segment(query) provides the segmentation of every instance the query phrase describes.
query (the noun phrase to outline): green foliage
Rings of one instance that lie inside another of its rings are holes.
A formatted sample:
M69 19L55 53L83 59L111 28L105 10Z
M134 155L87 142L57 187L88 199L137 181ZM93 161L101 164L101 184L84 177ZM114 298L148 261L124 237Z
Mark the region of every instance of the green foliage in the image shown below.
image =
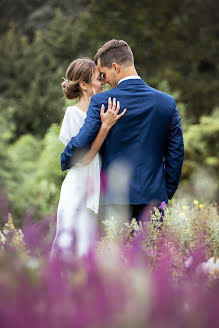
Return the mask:
M63 180L65 175L61 172L60 163L60 155L64 148L64 145L59 141L58 136L60 128L59 126L54 124L48 131L43 140L42 144L42 148L39 159L36 173L34 179L35 188L33 196L34 198L36 195L36 201L35 206L38 210L38 215L43 216L55 213L58 202L60 192L61 184Z
M43 33L43 38L42 40L45 47L45 51L49 54L52 59L55 60L56 66L63 70L63 76L65 71L72 60L80 56L80 50L78 47L78 40L80 37L80 31L78 27L75 32L75 20L73 16L68 17L64 16L62 12L58 9L54 12L54 16L50 23L49 29Z
M219 160L217 156L219 152L219 147L218 143L219 135L219 109L216 109L212 116L203 116L201 119L199 124L195 125L191 125L185 134L185 147L187 152L186 155L186 159L189 161L200 162L213 167L214 169L218 168Z
M182 180L184 180L184 193L193 193L193 197L198 197L202 199L214 200L218 199L219 188L218 190L219 180L218 170L219 166L219 157L218 159L219 149L218 143L219 137L219 112L217 108L210 117L202 117L199 124L189 126L187 130L184 134L185 150L185 157L182 174Z
M14 143L8 147L7 170L9 170L10 174L4 175L5 186L8 193L9 201L11 202L16 224L21 224L21 219L28 210L33 210L35 219L41 218L49 214L54 214L57 206L61 184L64 177L60 168L60 154L63 150L63 146L58 138L59 128L55 123L48 131L43 140L40 140L30 135L25 135L21 137Z
M13 205L13 212L16 213L16 217L23 216L29 205L30 208L31 203L28 185L33 186L33 177L37 167L37 162L40 151L41 142L30 135L25 135L18 139L18 141L8 147L8 154L10 175L5 180L6 187L8 194L9 200Z
M24 92L25 89L28 85L28 81L25 81L24 68L25 70L25 62L27 61L28 53L28 43L27 39L21 32L16 30L12 26L6 34L1 36L0 41L0 56L1 74L3 78L1 79L0 84L1 95L4 96L10 100L18 98L20 94Z
M0 170L0 185L4 184L5 179L11 174L10 165L10 160L8 156L8 150L7 152L8 143L11 138L13 135L14 126L12 122L8 121L7 118L2 115L0 115L0 129L1 133L0 144L0 163L1 161ZM2 100L0 97L0 106L3 105L1 100Z
M53 16L54 9L58 7L64 12L66 16L76 17L82 12L88 1L86 0L61 0L63 1L55 0L32 0L31 2L27 0L9 0L5 1L3 0L0 4L0 33L1 33L7 30L8 26L14 25L18 28L22 29L29 37L33 36L35 31L39 29L46 29L48 26Z
M10 118L16 126L14 134L14 138L26 133L30 133L35 135L42 136L53 122L60 122L63 115L61 109L64 103L60 84L61 80L61 73L54 60L46 50L42 42L42 34L38 33L32 44L28 43L27 39L20 33L12 29L8 33L7 37L0 40L1 46L1 64L5 78L0 81L0 89L4 98L8 100L7 105L1 110L5 116L9 106L14 107Z

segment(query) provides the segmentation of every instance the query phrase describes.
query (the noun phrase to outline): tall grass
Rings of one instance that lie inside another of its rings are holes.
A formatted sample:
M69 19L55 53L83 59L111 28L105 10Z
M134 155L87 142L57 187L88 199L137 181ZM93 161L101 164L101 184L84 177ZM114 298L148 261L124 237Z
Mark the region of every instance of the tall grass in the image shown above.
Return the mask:
M216 204L186 204L182 202L165 209L165 215L162 221L159 211L155 211L150 221L137 224L136 220L121 226L113 219L105 222L106 232L86 257L76 258L73 245L68 259L63 257L61 252L56 258L48 258L54 233L52 227L55 218L48 218L40 223L26 222L22 232L16 229L10 217L0 234L0 295L0 328L21 328L96 327L140 328L181 327L217 327L218 322L219 268L218 252L219 248L219 218Z

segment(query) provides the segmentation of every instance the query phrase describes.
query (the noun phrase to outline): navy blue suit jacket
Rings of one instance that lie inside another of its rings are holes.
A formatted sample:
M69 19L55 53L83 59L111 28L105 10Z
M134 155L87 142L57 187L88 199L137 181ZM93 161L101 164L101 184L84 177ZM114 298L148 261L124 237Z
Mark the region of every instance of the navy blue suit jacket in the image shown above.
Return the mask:
M102 170L105 171L116 161L122 160L127 162L131 168L131 176L128 193L129 197L129 204L133 205L144 204L148 204L154 202L158 203L163 201L168 202L168 198L171 199L177 189L180 178L184 155L184 151L183 136L180 122L180 118L174 98L149 86L141 79L130 79L122 81L116 88L93 96L90 103L85 122L78 135L72 138L61 155L61 164L62 170L69 169L73 164L78 150L85 149L89 149L101 126L100 112L101 104L104 104L107 110L109 96L114 97L120 102L121 108L120 112L127 107L127 112L111 129L101 149L102 159ZM115 199L110 199L106 197L104 201L105 204L127 204L127 198L122 196Z

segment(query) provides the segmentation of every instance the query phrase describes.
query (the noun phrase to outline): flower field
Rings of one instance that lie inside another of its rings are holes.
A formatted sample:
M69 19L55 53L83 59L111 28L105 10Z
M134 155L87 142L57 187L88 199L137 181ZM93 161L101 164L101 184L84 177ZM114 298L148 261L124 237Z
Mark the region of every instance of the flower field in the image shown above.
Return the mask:
M177 202L168 207L163 204L164 218L159 210L155 210L149 221L139 224L133 219L131 223L120 224L113 218L104 222L105 234L98 239L94 248L86 257L79 259L74 258L74 244L68 257L64 259L60 256L50 260L49 253L54 234L54 218L48 218L40 223L26 222L22 230L16 229L10 214L0 234L0 328L24 328L93 327L139 328L182 327L217 327L219 320L219 216L216 204L206 203L200 204L196 199L193 203Z

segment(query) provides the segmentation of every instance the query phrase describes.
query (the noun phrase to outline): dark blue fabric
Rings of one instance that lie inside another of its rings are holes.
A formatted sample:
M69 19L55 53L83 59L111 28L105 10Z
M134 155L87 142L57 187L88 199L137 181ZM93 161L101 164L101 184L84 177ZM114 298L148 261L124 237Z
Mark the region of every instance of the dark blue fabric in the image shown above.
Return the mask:
M177 189L180 178L184 155L184 151L183 136L180 122L180 118L174 98L149 86L142 79L130 79L122 82L115 88L92 97L85 122L78 135L71 139L61 156L61 164L62 170L68 169L79 159L78 150L89 149L101 126L100 112L101 104L103 103L107 109L108 97L114 97L121 103L121 108L120 112L127 107L127 112L111 129L101 149L102 161L102 171L106 172L110 165L115 161L120 161L128 164L132 173L129 188L129 203L133 205L155 203L168 202L168 198L171 199ZM127 203L127 199L123 195L114 197L109 193L105 196L103 204L123 204Z

